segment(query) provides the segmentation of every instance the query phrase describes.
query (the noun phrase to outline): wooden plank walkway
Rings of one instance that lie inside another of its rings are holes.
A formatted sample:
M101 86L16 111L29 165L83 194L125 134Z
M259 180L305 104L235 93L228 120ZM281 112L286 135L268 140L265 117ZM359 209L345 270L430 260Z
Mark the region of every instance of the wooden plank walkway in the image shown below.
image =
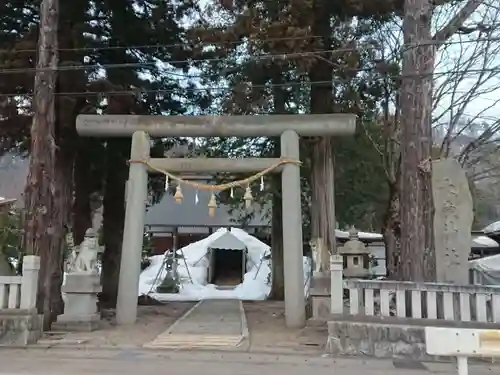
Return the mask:
M197 348L216 348L237 349L246 341L248 341L248 329L244 312L242 302L238 300L223 300L204 300L200 302L179 319L167 330L159 335L151 342L144 345L145 348L159 349L163 348L167 348L171 349L176 348L180 349Z

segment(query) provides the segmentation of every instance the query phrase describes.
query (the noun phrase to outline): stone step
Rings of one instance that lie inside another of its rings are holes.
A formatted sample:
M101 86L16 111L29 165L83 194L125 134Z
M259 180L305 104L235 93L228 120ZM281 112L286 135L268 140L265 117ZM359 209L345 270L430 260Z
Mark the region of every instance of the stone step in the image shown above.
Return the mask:
M160 348L183 347L187 346L190 347L213 347L228 346L237 347L242 341L244 336L216 336L194 335L169 335L163 336L161 335L153 341L143 346L146 348Z

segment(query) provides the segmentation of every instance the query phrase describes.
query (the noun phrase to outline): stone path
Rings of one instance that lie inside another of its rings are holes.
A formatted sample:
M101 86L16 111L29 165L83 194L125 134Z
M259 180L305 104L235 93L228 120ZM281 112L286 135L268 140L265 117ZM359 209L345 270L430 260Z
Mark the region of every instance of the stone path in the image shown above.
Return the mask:
M234 350L237 349L243 349L243 344L248 342L248 329L244 312L242 302L238 300L203 300L196 305L175 322L171 327L157 337L152 341L144 345L145 348L153 348L158 349L165 348L176 349L199 348L213 348Z

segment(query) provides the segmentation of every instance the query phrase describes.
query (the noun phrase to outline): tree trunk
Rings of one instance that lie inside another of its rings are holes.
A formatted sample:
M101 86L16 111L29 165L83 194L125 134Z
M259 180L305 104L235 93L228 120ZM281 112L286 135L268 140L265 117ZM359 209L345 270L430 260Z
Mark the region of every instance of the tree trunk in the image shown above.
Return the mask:
M56 230L53 240L53 251L58 252L52 276L51 309L53 323L64 311L64 303L61 290L64 278L64 262L66 254L66 235L70 226L72 210L73 190L73 179L75 148L78 141L75 124L77 116L86 103L85 98L74 99L66 96L58 96L55 102L56 112L55 138L57 146L55 168L55 189L57 197L54 219ZM72 32L74 28L74 20L66 20L58 23L58 45L63 51L59 53L59 60L64 61L72 61L74 51L70 50L75 47L72 37ZM74 74L63 73L59 73L56 87L58 92L66 92L74 90L75 80ZM81 77L79 82L84 82L84 72L79 72ZM60 13L64 15L64 8L60 8Z
M73 233L75 241L75 244L79 244L83 241L86 230L92 226L92 215L90 203L91 187L88 176L92 175L90 166L91 162L88 152L85 146L87 142L82 138L80 138L78 143L79 147L75 159L75 169L74 173L75 191L75 197L73 207Z
M273 179L272 216L271 250L272 254L271 272L272 278L272 284L269 298L275 300L284 300L285 288L284 274L283 243L283 221L282 198L282 185L281 174L274 174ZM274 66L274 72L273 83L276 85L273 91L274 107L274 114L286 114L286 94L283 88L284 80L282 76L282 72L279 66ZM273 157L278 158L281 156L281 140L279 136L273 139L274 144Z
M400 218L399 189L396 184L390 184L389 189L389 200L384 219L383 230L384 241L386 250L386 263L387 277L392 280L403 280L401 273L401 254L400 231Z
M51 322L56 321L58 315L61 315L64 311L64 302L62 298L61 288L63 282L64 264L65 232L64 228L70 219L72 190L72 176L73 168L71 148L64 145L67 140L64 140L64 136L60 136L56 156L55 189L57 195L57 199L55 203L54 215L55 231L52 240L52 251L54 252L53 261L52 277L50 298L51 312L52 315Z
M401 211L401 273L405 280L420 281L435 281L435 259L433 225L434 210L431 181L432 173L431 155L432 139L431 122L432 100L432 74L434 66L434 46L428 45L428 41L432 40L431 27L432 6L430 0L405 0L403 28L404 40L401 106L401 144L402 172L400 205Z
M334 158L331 138L323 138L314 144L313 148L312 167L312 201L314 206L312 215L316 216L315 225L312 229L313 234L312 239L318 238L322 240L322 244L327 248L329 252L324 252L321 261L320 269L328 273L330 261L329 258L329 253L336 254L336 239L335 234L336 224L334 195L335 197L334 184Z
M54 91L56 87L58 56L58 49L57 32L59 4L59 0L43 0L40 7L40 31L38 45L38 51L37 72L35 78L34 112L33 123L31 130L31 155L29 169L25 191L25 235L24 239L25 253L37 255L41 257L41 264L37 302L38 311L44 315L44 330L50 329L51 321L51 306L52 276L58 263L59 249L53 247L54 238L57 234L57 224L54 220L54 210L57 204L55 188L55 119L56 113L55 108Z
M334 198L334 151L331 138L322 137L312 142L312 163L311 182L312 196L311 221L312 239L321 239L323 244L331 254L336 253L336 241L335 234L336 224ZM309 81L314 82L330 82L323 84L316 84L311 86L310 101L310 110L312 114L332 113L333 109L332 74L332 67L328 61L329 55L325 54L322 58L318 58L312 66L309 72ZM323 51L331 49L331 30L329 8L326 0L314 0L313 5L314 18L312 34L324 37L319 42L318 49ZM323 259L320 259L320 269L328 273L329 267L328 251L324 254Z
M105 248L102 258L102 292L100 300L101 307L108 308L115 308L117 298L123 233L125 213L125 186L128 175L128 170L127 161L130 154L131 143L129 139L112 139L107 142L107 166L103 202L103 240ZM142 249L136 249L140 253Z
M272 284L269 299L284 301L284 281L283 242L282 202L281 189L281 177L279 173L272 177L274 177L276 191L273 193L272 202L272 232L271 237L272 265Z

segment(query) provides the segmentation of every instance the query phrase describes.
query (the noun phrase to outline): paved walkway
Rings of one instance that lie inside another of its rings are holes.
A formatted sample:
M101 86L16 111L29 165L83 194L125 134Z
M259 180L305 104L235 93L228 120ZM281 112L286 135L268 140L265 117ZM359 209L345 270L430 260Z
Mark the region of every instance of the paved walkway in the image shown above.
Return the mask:
M248 330L244 312L242 302L238 300L203 300L196 305L179 319L167 330L159 335L152 341L144 345L145 348L176 348L180 349L193 348L213 348L234 350L239 348L243 349L243 344L248 342Z
M66 375L70 373L74 375L156 375L161 371L177 375L255 375L303 375L310 372L316 375L429 375L433 374L446 375L457 375L456 369L450 363L434 363L426 364L417 370L395 365L393 360L370 360L299 356L262 355L237 352L212 353L208 352L174 352L136 351L97 351L93 354L82 350L34 352L27 350L1 350L0 355L0 375ZM500 373L500 367L488 365L470 365L470 375L491 375Z

